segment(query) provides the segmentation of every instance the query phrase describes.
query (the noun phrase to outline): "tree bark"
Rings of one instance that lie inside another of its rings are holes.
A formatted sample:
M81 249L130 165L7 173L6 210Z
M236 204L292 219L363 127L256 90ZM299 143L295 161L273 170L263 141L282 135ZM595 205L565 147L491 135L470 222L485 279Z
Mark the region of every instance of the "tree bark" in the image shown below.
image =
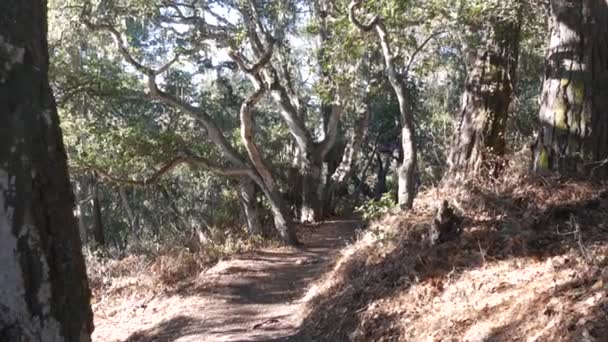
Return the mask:
M88 241L88 236L86 218L86 202L88 202L89 190L88 184L86 180L79 179L75 181L76 189L75 193L77 203L76 207L78 212L78 220L79 234L81 239L81 243L85 246Z
M93 236L95 243L99 246L104 246L106 243L105 233L99 196L99 186L97 183L93 185L93 191L94 193L92 198L93 212Z
M394 57L389 45L388 34L383 24L380 20L375 26L376 32L380 40L384 57L389 81L395 92L398 101L402 128L401 129L401 141L403 156L403 160L397 171L398 179L398 189L397 196L399 206L404 209L411 209L413 205L416 190L415 177L415 173L417 166L417 147L415 143L415 133L413 115L406 87L403 81L397 73L394 63Z
M342 110L341 98L334 98L334 103L331 103L331 113L326 121L325 138L319 142L314 141L312 132L305 125L304 118L307 108L302 106L300 99L290 86L289 75L281 75L269 60L260 71L273 99L280 107L280 115L287 126L298 148L301 162L299 166L302 179L302 199L300 209L300 222L314 222L322 219L322 199L323 185L322 178L323 162L337 140L338 128ZM265 53L263 43L270 46L272 38L260 20L260 16L255 5L251 5L252 14L246 11L242 13L242 19L247 23L249 36L253 49L259 58ZM321 0L312 4L319 10L325 6ZM319 42L323 45L327 37L325 30ZM328 108L330 104L324 101L324 107ZM324 58L320 50L320 61ZM341 96L338 91L335 97Z
M521 24L521 6L513 8L513 15L509 15L504 19L493 19L487 30L487 37L484 46L477 49L476 58L467 79L462 100L462 106L457 127L453 137L449 160L450 174L456 173L461 174L475 173L484 166L498 172L500 168L500 163L492 163L492 156L501 156L505 153L506 141L506 126L515 83L519 52Z
M129 201L127 194L124 187L120 186L118 188L119 194L123 208L126 214L129 221L130 235L136 240L138 239L138 235L140 232L140 228L138 219L134 212Z
M357 154L360 150L362 145L365 140L366 131L369 125L370 112L369 105L366 103L361 116L356 121L351 133L351 137L346 147L341 160L338 166L331 176L329 184L326 188L325 201L326 213L334 213L337 205L338 195L344 191L346 187L346 182L350 179L353 172L356 161Z
M300 165L299 165L302 181L300 212L300 222L316 222L322 218L322 175L323 161L335 144L338 132L338 125L342 109L340 104L333 104L332 113L328 121L324 141L315 143L299 114L300 110L294 104L284 86L280 83L277 71L270 67L264 74L266 83L268 83L272 97L281 109L281 116L287 125L294 140L299 150Z
M256 191L255 184L252 180L247 178L240 179L240 200L246 220L249 233L252 236L260 236L264 235L259 219L259 214L256 201Z
M48 51L46 36L46 1L3 0L0 4L0 111L0 236L0 341L89 341L93 326L89 289L76 219L72 210L74 199L68 176L66 156L54 100L48 80Z
M300 209L300 222L315 222L320 220L322 215L321 210L321 201L319 191L319 185L322 181L322 162L319 157L313 157L309 158L303 158L300 171L302 174L302 201Z
M547 44L545 77L541 97L541 107L539 115L541 125L536 142L533 147L534 169L540 172L552 170L567 175L586 172L589 167L593 170L606 163L598 163L608 157L608 63L608 6L605 1L593 0L570 1L566 0L552 0ZM608 175L605 168L601 172L602 176Z

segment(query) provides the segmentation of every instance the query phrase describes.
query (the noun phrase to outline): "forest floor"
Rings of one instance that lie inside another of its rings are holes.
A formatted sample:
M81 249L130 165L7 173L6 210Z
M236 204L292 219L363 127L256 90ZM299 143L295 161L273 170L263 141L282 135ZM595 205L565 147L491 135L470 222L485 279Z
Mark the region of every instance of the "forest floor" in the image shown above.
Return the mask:
M393 210L372 222L356 242L343 250L333 269L315 284L315 297L307 302L308 311L295 341L351 341L355 342L410 341L565 341L598 342L608 341L608 184L581 179L575 180L531 175L525 170L511 169L500 179L478 177L473 179L448 181L437 187L423 190L416 198L414 209L408 212ZM438 243L429 239L437 208L447 199L461 218L459 235Z
M163 287L146 294L138 292L105 296L93 305L95 316L95 329L92 341L106 342L119 341L275 341L287 340L295 335L304 317L308 287L319 280L323 273L331 268L340 250L353 239L361 223L354 220L336 220L313 226L300 227L299 235L304 244L304 248L276 248L250 252L220 262L203 272L197 277L172 288Z
M418 193L413 210L405 212L396 208L387 210L357 235L356 230L362 223L355 221L328 221L321 225L300 227L298 234L305 244L303 249L269 248L245 253L220 262L203 272L196 270L192 279L171 285L146 285L146 275L124 259L127 276L107 276L109 285L94 282L96 328L93 341L350 341L359 342L378 341L576 341L593 342L608 341L608 183L533 175L515 165L499 179L481 177L448 181ZM437 208L447 199L459 218L459 234L440 242L431 239ZM178 262L167 267L172 270L189 262Z

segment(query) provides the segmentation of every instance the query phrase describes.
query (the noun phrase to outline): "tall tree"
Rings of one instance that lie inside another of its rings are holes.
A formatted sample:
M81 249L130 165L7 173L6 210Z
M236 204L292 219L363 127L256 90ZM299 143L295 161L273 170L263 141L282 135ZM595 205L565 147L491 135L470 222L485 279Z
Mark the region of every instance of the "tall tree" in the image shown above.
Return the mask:
M47 77L48 63L46 16L46 1L19 1L7 0L0 3L0 113L0 222L0 341L89 341L93 326L89 290L76 220L71 210L74 203L68 176L66 158L54 100Z
M536 143L533 148L534 160L534 169L538 171L554 170L564 174L583 172L589 165L594 169L605 164L600 162L608 158L608 78L608 4L603 0L550 0L551 10L545 60L546 65L539 117L541 125Z
M207 140L212 143L228 162L229 166L225 166L189 152L173 159L148 180L133 182L137 184L148 184L182 163L187 163L215 173L219 175L235 177L248 177L259 186L269 203L274 219L275 226L281 238L286 244L295 245L299 244L295 231L295 227L291 216L275 182L273 173L268 169L262 155L258 153L252 136L253 122L249 113L265 92L265 88L256 89L256 93L244 101L241 107L241 139L248 153L248 158L244 158L230 141L215 118L207 112L203 106L193 104L191 99L172 93L170 89L163 89L159 83L158 79L176 65L181 58L185 59L197 57L204 45L202 41L206 39L214 39L223 46L231 46L231 41L223 32L219 33L211 30L202 17L197 17L195 5L176 4L169 2L159 9L159 21L168 20L170 24L181 23L192 25L191 29L195 35L189 48L175 49L173 58L158 68L151 68L138 60L123 33L118 30L115 18L93 18L92 12L107 10L101 6L93 8L89 2L85 2L82 18L85 25L92 31L106 33L114 40L119 53L128 64L147 79L148 96L151 100L171 107L192 117L204 128ZM257 62L250 69L256 73L268 62L272 52L272 42L268 42ZM207 30L201 37L198 30ZM162 31L162 26L155 28ZM205 61L197 61L203 65Z
M349 19L358 29L364 32L375 31L381 46L388 78L398 100L401 123L401 143L403 156L403 160L398 171L398 204L403 208L407 209L412 208L416 190L415 181L415 174L417 166L417 148L415 140L415 130L413 113L406 85L402 77L398 72L395 62L395 55L391 46L389 36L383 20L380 16L375 16L367 23L361 23L356 17L356 11L361 5L361 0L355 0L350 3L349 8Z
M500 156L504 154L506 146L506 131L508 115L514 93L519 50L523 1L519 0L499 2L488 8L490 15L479 15L468 23L482 33L481 42L470 51L473 57L462 98L462 105L452 142L449 160L450 173L465 173L477 171L494 156ZM492 165L487 165L498 171L499 164Z
M322 175L324 162L336 144L339 133L339 127L344 105L344 91L335 84L339 73L334 66L330 67L327 58L327 46L331 37L329 30L327 16L331 15L334 10L328 1L314 0L311 7L317 18L316 23L318 31L318 49L316 61L319 77L319 88L323 88L328 93L321 96L318 111L305 100L306 95L295 82L300 71L289 65L288 49L284 48L274 52L277 58L269 61L261 72L264 81L268 86L271 96L280 109L280 114L289 131L297 148L296 162L302 180L300 189L301 197L299 213L302 222L314 222L322 218L324 183ZM237 7L241 14L252 50L259 59L263 52L262 43L268 44L268 39L276 39L278 44L284 47L291 44L283 31L287 29L271 15L263 15L272 12L253 1L247 1L244 6ZM306 118L314 112L323 120L323 139L315 139L315 130L307 127ZM275 35L283 38L270 37L266 21L275 27ZM333 78L328 74L333 73Z

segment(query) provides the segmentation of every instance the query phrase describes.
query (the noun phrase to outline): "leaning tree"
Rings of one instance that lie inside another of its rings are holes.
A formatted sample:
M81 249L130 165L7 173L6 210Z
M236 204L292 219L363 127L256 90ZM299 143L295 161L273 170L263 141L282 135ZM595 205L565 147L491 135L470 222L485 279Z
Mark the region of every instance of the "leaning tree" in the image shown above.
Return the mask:
M206 140L211 143L224 159L219 161L212 160L190 150L181 151L149 178L131 182L135 184L149 184L181 164L188 164L224 176L240 178L244 197L251 199L251 186L245 179L254 182L262 191L270 206L277 230L283 242L293 245L298 245L295 227L290 213L275 180L275 176L260 153L256 153L257 147L252 133L254 129L251 115L253 108L265 93L266 87L256 88L255 92L242 103L240 113L241 143L246 147L247 157L243 156L215 119L202 104L196 102L191 96L173 93L162 84L166 74L183 62L194 68L204 67L208 60L203 58L208 52L208 40L215 41L221 48L236 49L238 44L234 39L236 33L232 24L218 19L222 25L208 24L198 13L217 15L212 8L197 8L195 4L187 4L164 1L148 4L139 9L137 6L125 8L118 4L111 6L105 3L95 4L84 0L80 15L82 21L89 30L108 35L115 43L116 49L126 64L145 79L146 91L144 96L153 102L168 106L188 115L198 122L204 131ZM134 39L128 39L129 35L121 30L125 22L139 20L143 22L150 35L166 36L169 32L175 36L171 42L165 41L159 43L162 50L172 50L172 55L157 67L151 67L146 62L154 63L155 56L152 61L147 61L143 53L128 43ZM254 62L242 61L241 65L248 73L257 74L268 63L274 49L274 41L267 41ZM189 28L183 32L178 32L175 28L180 23ZM248 224L255 224L256 218L249 216ZM254 210L246 210L246 214L255 215ZM246 200L250 205L253 200Z
M350 2L349 9L349 19L357 28L363 32L369 32L374 31L380 44L385 62L386 72L390 83L398 100L401 125L401 144L403 156L403 160L398 171L398 204L404 208L412 208L416 190L415 181L415 174L417 166L417 148L415 140L415 133L414 118L407 88L402 75L400 74L395 61L396 55L392 47L388 31L381 16L376 15L367 23L363 23L356 17L356 10L362 6L361 0ZM412 54L411 62L416 55Z

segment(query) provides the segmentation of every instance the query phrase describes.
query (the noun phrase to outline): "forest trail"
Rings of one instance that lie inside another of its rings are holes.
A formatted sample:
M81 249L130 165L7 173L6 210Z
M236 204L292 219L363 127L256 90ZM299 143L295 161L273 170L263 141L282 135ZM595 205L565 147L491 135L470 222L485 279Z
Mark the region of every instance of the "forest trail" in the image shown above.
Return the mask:
M321 277L336 259L341 248L354 238L356 231L362 224L354 220L336 220L313 226L302 227L298 233L305 246L300 249L285 248L252 252L221 262L204 272L195 280L182 286L176 291L157 296L149 301L135 305L131 304L108 314L96 312L93 342L123 341L289 341L291 336L295 335L301 322L305 304L304 296L312 283Z

